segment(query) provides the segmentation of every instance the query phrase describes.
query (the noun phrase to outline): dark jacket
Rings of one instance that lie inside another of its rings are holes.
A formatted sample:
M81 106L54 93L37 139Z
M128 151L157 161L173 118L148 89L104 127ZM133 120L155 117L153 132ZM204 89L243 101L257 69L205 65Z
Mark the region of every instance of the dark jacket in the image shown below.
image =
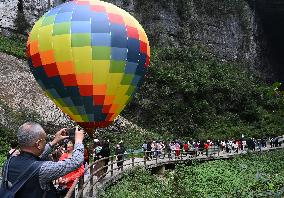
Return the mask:
M22 173L26 171L26 167L30 165L35 161L39 161L41 160L37 157L29 153L23 152L18 156L11 159L8 169L9 171L8 176L8 180L13 183L15 182L18 177ZM37 172L34 177L30 178L18 192L15 197L18 198L39 198L43 197L44 193L44 192L41 188L39 182L39 169L38 168ZM54 187L51 182L51 191L47 191L45 197L46 198L55 198L56 196L56 191Z

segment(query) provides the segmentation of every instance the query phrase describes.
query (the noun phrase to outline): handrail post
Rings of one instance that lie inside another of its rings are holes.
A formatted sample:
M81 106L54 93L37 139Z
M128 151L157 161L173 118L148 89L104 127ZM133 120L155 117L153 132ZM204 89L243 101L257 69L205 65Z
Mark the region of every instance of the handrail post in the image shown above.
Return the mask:
M76 187L78 184L79 178L76 178L75 181L74 180L70 189L69 189L65 197L66 198L70 198L74 192L75 194L76 192Z
M144 165L146 168L146 159L147 151L145 151L144 154Z
M111 156L111 176L113 176L113 158L115 157Z
M156 154L156 164L158 164L158 153L157 155L158 151L157 149Z
M134 155L134 150L132 153L132 167L134 167L134 158L135 160Z
M91 165L90 168L90 186L89 197L92 197L93 195L93 170L94 172L93 167L95 164L95 163Z
M168 150L165 150L164 155L165 153L164 157L166 160L167 156L170 162L170 156L169 158Z
M78 184L78 191L79 191L83 188L84 184L84 175L80 177ZM83 196L83 192L82 194L77 198L82 198Z
M124 163L125 153L123 153L122 156L122 162L121 171L123 171L124 167Z

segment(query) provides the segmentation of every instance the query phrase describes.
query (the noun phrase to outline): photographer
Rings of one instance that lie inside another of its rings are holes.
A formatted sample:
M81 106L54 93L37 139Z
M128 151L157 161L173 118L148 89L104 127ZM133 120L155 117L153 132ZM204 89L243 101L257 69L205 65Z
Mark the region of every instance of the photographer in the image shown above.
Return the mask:
M52 181L80 167L84 159L83 155L84 153L84 147L82 143L84 136L84 132L76 127L75 136L75 141L74 150L71 158L56 162L48 161L44 161L50 152L53 146L69 136L65 136L67 130L64 128L57 132L53 141L46 144L46 134L43 128L39 124L32 122L28 122L19 127L17 136L19 145L21 150L21 154L15 157L11 157L7 164L7 161L3 168L3 182L0 190L7 193L7 188L9 192L11 184L19 182L19 175L26 174L30 177L17 192L15 197L20 198L39 198L43 197L48 198L53 198L57 196L56 191L52 183ZM23 181L26 177L20 177ZM6 178L9 181L5 181Z

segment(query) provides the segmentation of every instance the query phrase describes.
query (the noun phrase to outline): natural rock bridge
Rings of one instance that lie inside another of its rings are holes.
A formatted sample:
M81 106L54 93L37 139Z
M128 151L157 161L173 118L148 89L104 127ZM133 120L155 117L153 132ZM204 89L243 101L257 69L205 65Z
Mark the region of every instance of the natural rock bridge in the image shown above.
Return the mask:
M204 155L195 155L194 151L187 153L183 153L183 151L179 157L174 156L174 154L163 153L162 157L157 157L147 160L144 152L132 153L124 154L125 158L123 161L123 166L121 171L117 165L116 156L111 156L109 164L106 166L102 166L96 170L93 169L96 163L98 163L108 158L101 159L89 165L85 172L89 172L91 174L87 177L78 179L74 182L72 187L66 196L68 198L75 189L76 198L81 197L87 198L92 197L97 197L98 192L103 190L113 183L121 178L125 172L130 170L134 167L139 166L145 167L147 169L151 169L155 173L162 174L168 165L173 165L183 163L191 164L194 161L199 161L199 162L212 160L229 159L241 155L246 154L249 150L244 150L237 153L227 153L222 151L217 147L213 147L209 149L208 156ZM265 152L284 148L284 144L283 146L269 148L267 147L260 150L250 152ZM108 171L100 176L99 177L95 176L98 172L102 171L106 167L108 167Z

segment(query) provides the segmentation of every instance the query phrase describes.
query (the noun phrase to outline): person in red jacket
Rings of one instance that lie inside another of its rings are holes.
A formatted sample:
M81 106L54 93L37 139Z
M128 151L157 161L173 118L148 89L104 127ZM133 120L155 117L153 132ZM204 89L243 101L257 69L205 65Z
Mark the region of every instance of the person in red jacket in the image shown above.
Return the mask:
M74 171L69 173L58 179L60 191L60 195L61 197L65 197L65 196L75 180L80 177L84 175L84 165L82 164L79 168ZM62 155L59 160L62 161L64 160L72 157L73 149L74 149L74 145L72 141L69 141L67 144L67 153L62 154ZM74 198L75 198L75 192L74 190L71 197Z
M188 142L185 142L184 146L183 144L185 154L187 155L189 151L189 147Z
M209 143L207 142L205 143L204 144L204 148L206 152L206 156L208 157Z
M175 144L175 150L176 158L180 158L180 153L181 155L180 148L181 150L180 145L177 141Z

